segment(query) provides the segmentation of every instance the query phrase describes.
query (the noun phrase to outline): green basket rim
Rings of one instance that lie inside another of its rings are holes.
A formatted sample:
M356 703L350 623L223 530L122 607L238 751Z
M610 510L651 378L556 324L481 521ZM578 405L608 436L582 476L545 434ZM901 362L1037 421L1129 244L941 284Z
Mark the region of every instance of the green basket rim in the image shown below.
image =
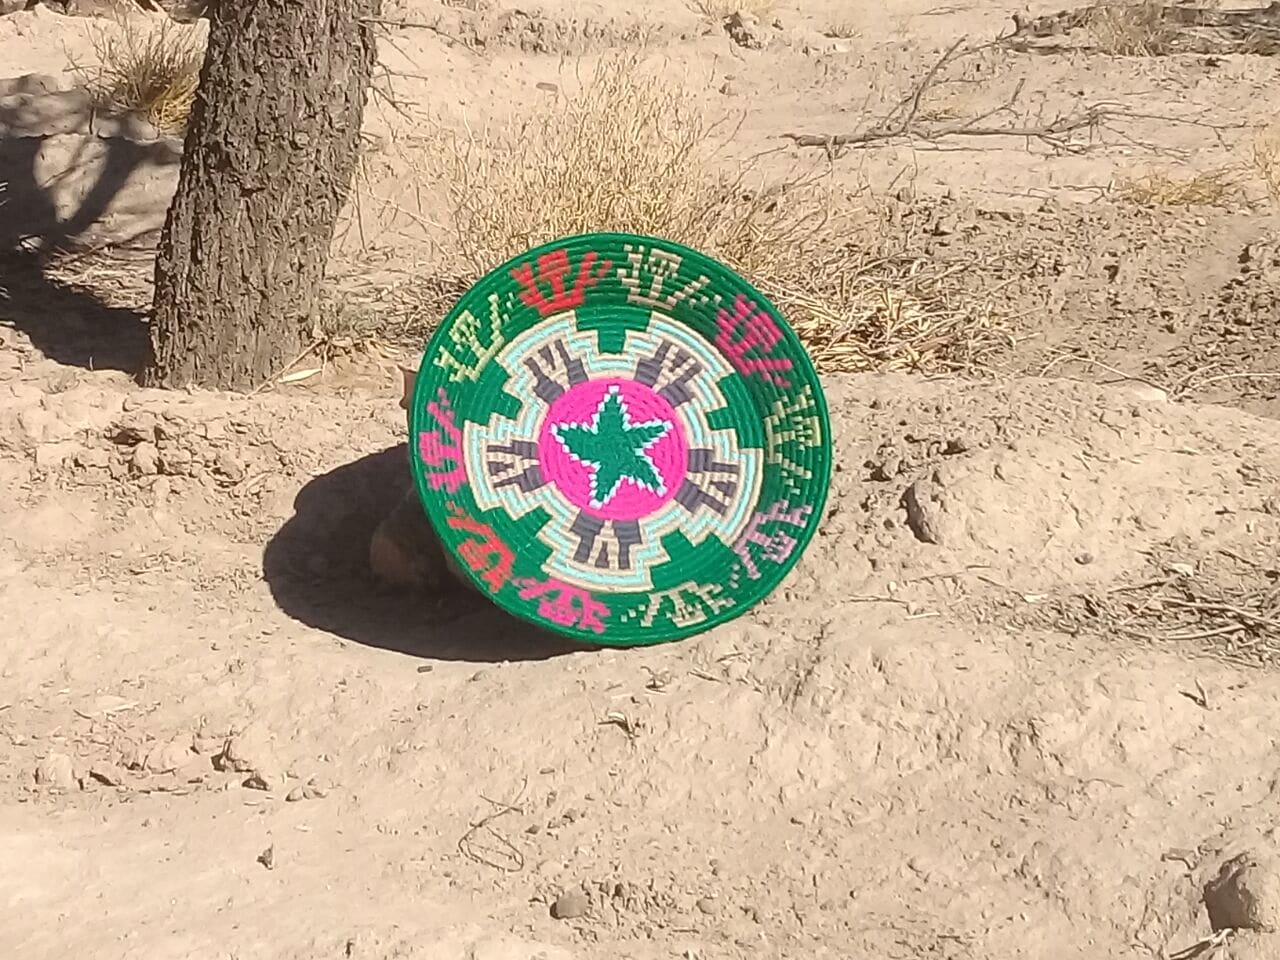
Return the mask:
M535 628L588 647L624 649L654 646L684 640L740 619L767 599L794 569L821 527L829 497L834 451L830 414L821 375L801 339L775 304L735 268L709 254L656 234L601 231L561 236L515 255L484 272L460 295L438 324L422 351L409 410L408 451L411 471L420 504L441 546L485 600L504 613ZM594 638L527 615L499 600L467 564L459 562L447 545L447 535L442 525L444 509L434 509L435 492L427 489L425 471L419 468L414 441L420 430L427 405L426 391L437 389L422 376L423 364L447 334L453 323L468 307L469 293L484 282L542 254L591 243L654 244L732 276L745 294L767 309L798 358L803 360L818 388L811 392L815 413L823 428L823 443L813 482L815 490L811 505L817 519L802 530L788 559L777 565L772 588L747 606L717 611L696 624L672 629L650 639L610 639L607 634Z

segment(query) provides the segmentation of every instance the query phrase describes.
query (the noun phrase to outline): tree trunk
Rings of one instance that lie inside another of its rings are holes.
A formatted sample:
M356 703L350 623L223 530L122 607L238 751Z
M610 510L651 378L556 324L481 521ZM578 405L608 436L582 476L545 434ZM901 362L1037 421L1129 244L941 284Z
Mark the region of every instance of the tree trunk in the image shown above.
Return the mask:
M209 39L196 102L190 119L176 194L167 216L158 251L149 356L141 377L145 385L170 387L195 386L235 390L253 389L282 371L301 352L317 315L318 296L337 220L353 179L366 97L376 53L371 24L361 18L376 17L381 0L253 0L215 0L209 6Z

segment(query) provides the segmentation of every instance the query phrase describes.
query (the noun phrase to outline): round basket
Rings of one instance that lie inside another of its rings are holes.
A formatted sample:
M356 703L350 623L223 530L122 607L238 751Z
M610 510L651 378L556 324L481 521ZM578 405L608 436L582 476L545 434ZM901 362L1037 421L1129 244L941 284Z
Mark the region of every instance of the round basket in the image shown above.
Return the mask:
M654 237L609 233L566 238L522 254L480 279L451 310L425 349L410 409L411 462L417 488L430 521L457 567L500 607L540 627L591 645L628 647L678 640L734 619L768 595L796 563L822 519L831 466L830 422L820 381L800 341L764 296L727 267L691 249Z

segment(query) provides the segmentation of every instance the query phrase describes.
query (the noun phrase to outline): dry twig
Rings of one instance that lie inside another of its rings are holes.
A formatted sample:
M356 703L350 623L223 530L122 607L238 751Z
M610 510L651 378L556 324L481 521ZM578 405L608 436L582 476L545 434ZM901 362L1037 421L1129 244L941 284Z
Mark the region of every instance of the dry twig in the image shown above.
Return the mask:
M1099 131L1115 120L1148 120L1208 127L1217 131L1228 128L1199 120L1149 114L1131 110L1113 102L1098 102L1063 113L1044 123L1030 123L1020 119L1006 124L991 123L993 118L1014 112L1025 86L1021 80L1008 98L997 106L973 116L946 122L928 122L920 118L921 106L927 92L937 84L944 68L959 59L989 46L962 49L963 38L945 51L911 92L884 118L861 130L842 134L825 133L815 134L790 132L782 135L800 147L825 149L832 157L847 148L867 148L904 140L930 142L956 137L1008 137L1040 142L1058 152L1078 154L1088 150ZM1077 136L1086 131L1090 135L1084 143Z

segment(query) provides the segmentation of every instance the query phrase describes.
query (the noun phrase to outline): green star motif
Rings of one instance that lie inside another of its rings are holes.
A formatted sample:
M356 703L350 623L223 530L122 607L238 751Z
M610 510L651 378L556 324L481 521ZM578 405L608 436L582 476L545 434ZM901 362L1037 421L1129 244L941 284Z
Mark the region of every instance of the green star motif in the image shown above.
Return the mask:
M647 451L673 428L670 422L658 420L632 424L617 387L613 386L602 400L589 424L562 423L554 426L552 432L569 456L581 463L594 468L591 485L591 505L596 508L603 507L616 494L624 479L629 479L638 485L661 496L667 492L666 484Z

